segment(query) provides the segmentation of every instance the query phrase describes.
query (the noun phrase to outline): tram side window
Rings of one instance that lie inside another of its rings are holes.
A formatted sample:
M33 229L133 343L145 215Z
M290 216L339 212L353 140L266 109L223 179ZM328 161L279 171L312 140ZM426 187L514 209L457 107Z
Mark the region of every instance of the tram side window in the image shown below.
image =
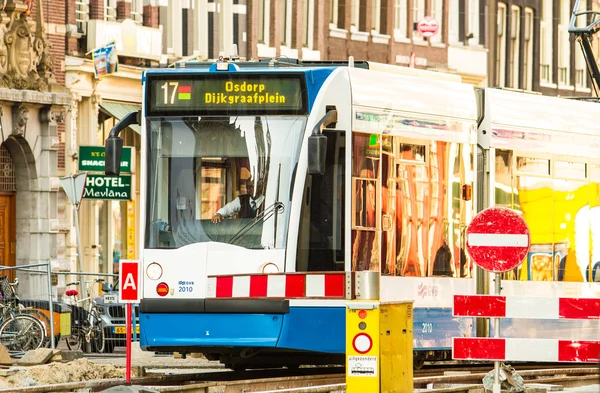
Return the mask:
M377 202L380 198L378 184L380 180L380 159L381 155L380 136L367 134L353 133L352 170L352 271L375 270L380 271L379 230L379 219L380 207Z
M298 242L297 262L296 271L344 271L344 236L345 226L344 217L345 211L344 207L345 201L344 195L345 189L345 151L344 142L345 134L339 131L333 132L324 131L324 134L327 138L326 169L324 175L307 175L302 203L301 218Z
M519 195L515 184L513 164L513 151L497 149L495 157L495 205L510 208L510 209L519 210Z

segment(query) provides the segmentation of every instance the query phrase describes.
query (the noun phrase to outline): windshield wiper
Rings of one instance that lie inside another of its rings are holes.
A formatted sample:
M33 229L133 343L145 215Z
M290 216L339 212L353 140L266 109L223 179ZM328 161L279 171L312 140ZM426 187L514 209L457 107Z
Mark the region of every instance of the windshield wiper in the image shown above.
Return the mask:
M255 217L248 223L243 227L230 239L229 243L234 244L238 240L259 222L265 221L272 217L276 214L280 214L284 212L285 208L282 202L277 201L272 205L266 208Z

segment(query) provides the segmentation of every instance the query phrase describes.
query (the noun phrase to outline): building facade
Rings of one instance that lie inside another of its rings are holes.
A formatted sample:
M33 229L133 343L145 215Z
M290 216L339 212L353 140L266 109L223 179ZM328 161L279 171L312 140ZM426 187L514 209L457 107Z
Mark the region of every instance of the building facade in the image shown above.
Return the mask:
M103 166L89 168L89 164L96 161L111 128L127 113L141 109L142 96L141 77L144 69L159 66L163 49L163 35L159 25L159 6L153 1L67 0L64 14L65 32L63 38L65 45L65 86L74 98L67 117L63 141L64 147L64 167L60 168L65 176L84 171L88 172L87 183L79 212L82 259L81 271L99 273L116 273L119 259L136 259L139 255L139 176L141 139L139 126L131 126L121 134L131 154L127 170L122 171L128 176L126 182L130 185L125 197L107 199L102 193L111 189L103 181ZM118 72L105 76L98 76L89 52L106 45L115 41L118 58ZM70 262L70 271L78 271L76 233L73 229L73 214L67 202L64 206L66 224L69 229L65 236L65 251Z
M573 35L568 32L575 1L568 0L507 0L491 2L489 9L496 11L487 15L490 28L490 37L496 38L489 41L490 58L489 77L491 86L495 86L537 91L545 95L575 96L582 97L593 95L591 81L588 74L586 62L579 44ZM591 0L582 0L579 6L583 9L591 10L598 7L598 3ZM599 47L596 40L594 44L597 57Z
M65 92L60 71L61 47L54 47L54 38L46 23L51 16L45 13L45 2L40 0L35 2L14 0L0 2L0 164L2 169L0 173L0 265L9 267L29 265L50 262L53 269L65 268L66 260L60 256L60 224L58 214L59 185L58 174L59 133L72 97ZM39 285L34 276L13 271L8 272L10 277L18 276L25 291Z

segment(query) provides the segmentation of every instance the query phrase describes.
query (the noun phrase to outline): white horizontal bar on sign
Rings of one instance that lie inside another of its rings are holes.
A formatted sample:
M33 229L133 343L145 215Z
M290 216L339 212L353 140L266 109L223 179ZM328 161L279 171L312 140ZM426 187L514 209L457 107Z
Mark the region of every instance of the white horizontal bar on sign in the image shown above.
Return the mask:
M559 298L543 297L508 296L506 298L506 318L544 319L559 319Z
M494 234L472 233L468 233L468 243L470 247L477 246L500 247L527 247L528 243L528 235L524 234Z
M506 341L506 346L505 359L512 361L548 362L558 362L558 340L554 339L539 339L517 338L508 338Z

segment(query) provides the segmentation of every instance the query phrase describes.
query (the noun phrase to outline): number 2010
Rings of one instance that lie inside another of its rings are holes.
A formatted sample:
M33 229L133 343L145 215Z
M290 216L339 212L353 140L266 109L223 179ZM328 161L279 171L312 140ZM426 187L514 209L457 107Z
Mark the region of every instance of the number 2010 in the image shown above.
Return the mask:
M191 286L181 286L179 287L178 288L178 292L182 293L185 292L191 292L193 291L193 287Z
M422 323L422 333L432 333L433 327L432 323Z

